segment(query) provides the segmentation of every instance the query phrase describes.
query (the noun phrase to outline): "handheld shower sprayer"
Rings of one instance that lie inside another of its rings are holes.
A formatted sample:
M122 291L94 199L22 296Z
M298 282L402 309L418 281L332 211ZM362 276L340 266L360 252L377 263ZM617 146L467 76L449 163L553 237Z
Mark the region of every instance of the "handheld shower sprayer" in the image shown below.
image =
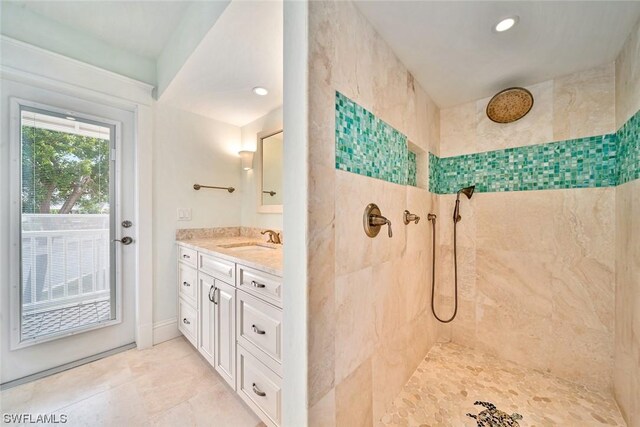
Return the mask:
M470 200L475 190L475 185L474 185L460 189L457 193L453 215L454 224L460 221L463 218L459 215L460 207L459 209L460 201L460 195L461 193L467 196Z
M435 265L436 243L436 215L430 213L427 218L432 224L433 236L432 257L433 261L432 266L432 282L431 303L432 313L437 320L443 323L449 323L456 317L458 308L458 285L457 262L457 223L461 221L462 218L460 214L460 193L464 194L470 200L475 190L475 185L471 185L471 186L460 189L457 193L453 215L453 233L454 283L455 290L454 301L454 311L452 315L449 319L441 319L437 314L435 308Z

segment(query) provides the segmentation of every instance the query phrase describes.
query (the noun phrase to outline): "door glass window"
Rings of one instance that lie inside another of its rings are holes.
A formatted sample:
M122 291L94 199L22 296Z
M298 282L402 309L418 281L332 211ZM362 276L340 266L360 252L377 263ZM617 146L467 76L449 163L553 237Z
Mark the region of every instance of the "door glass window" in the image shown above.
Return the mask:
M112 126L41 110L22 107L20 112L21 150L21 341L47 338L97 326L115 319L115 299L114 250L111 244L113 224L114 176L112 157L114 130Z

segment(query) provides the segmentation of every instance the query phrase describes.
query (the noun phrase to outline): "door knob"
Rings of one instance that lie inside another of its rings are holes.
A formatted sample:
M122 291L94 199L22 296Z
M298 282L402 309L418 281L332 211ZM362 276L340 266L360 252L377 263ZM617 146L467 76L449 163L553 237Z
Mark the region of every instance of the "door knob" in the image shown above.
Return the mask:
M114 242L119 242L123 244L124 245L131 245L129 244L133 243L133 238L132 238L128 236L124 236L126 237L122 237L122 239L114 239Z

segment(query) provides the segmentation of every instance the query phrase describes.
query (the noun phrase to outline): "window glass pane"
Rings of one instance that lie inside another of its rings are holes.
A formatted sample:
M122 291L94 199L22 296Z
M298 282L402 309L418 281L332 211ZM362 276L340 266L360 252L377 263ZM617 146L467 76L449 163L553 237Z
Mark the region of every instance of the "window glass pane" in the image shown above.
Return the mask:
M21 298L22 340L31 339L91 326L114 317L111 269L110 232L111 184L110 157L112 127L43 111L22 108L21 113L21 174L22 178L21 191L22 200L21 211Z

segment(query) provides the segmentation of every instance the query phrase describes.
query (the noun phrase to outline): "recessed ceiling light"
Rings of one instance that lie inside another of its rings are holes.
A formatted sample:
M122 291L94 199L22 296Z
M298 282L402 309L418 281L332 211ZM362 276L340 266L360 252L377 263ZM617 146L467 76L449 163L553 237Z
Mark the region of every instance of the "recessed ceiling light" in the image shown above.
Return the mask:
M262 87L255 87L254 86L253 91L256 95L263 96L267 95L268 94L268 90L266 88Z
M512 28L518 21L518 16L514 16L503 19L495 25L494 30L497 32L503 32L508 30Z
M76 120L75 118L70 116L66 116L65 118L69 120L75 121Z

